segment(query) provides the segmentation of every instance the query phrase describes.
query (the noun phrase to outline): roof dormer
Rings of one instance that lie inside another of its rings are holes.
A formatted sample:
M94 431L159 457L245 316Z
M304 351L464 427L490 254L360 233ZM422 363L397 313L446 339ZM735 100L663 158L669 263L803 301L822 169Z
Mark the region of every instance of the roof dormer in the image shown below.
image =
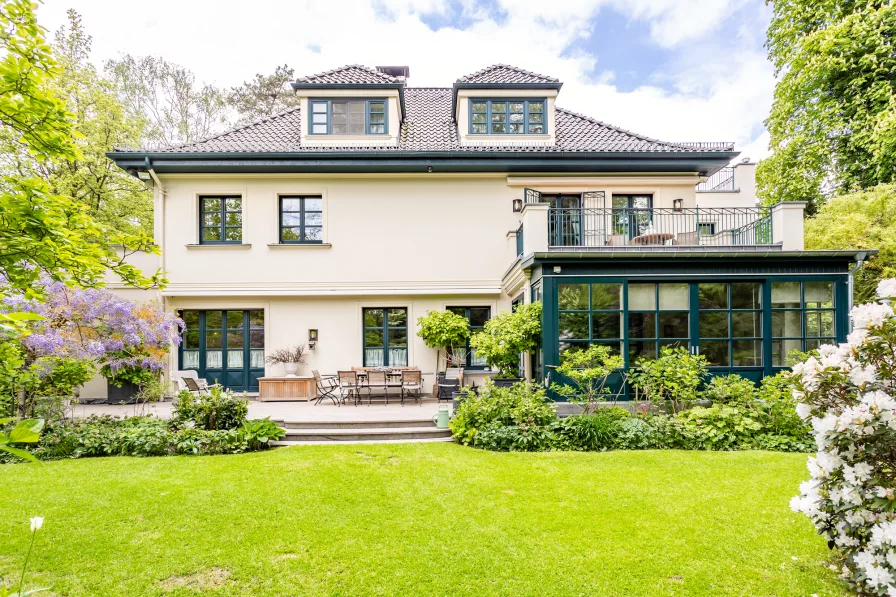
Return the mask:
M376 70L362 65L349 65L329 71L297 79L292 85L300 97L302 117L301 128L301 145L331 147L356 147L397 146L405 111L404 100L404 82L409 73L407 67L381 67Z
M457 126L461 146L553 146L556 142L555 100L562 85L557 79L499 63L458 79L453 86L452 109Z

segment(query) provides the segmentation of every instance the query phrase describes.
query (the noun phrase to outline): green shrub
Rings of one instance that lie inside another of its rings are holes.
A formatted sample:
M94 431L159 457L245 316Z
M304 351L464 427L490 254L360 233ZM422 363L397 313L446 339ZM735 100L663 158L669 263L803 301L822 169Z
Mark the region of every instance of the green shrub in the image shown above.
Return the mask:
M575 385L563 383L551 383L551 390L560 395L570 402L580 405L586 414L595 410L599 401L605 399L610 390L606 386L608 377L616 371L624 366L624 359L619 355L613 355L607 345L593 344L585 350L577 351L567 351L563 356L561 365L556 368L556 373L560 375L561 379L570 379Z
M234 429L242 426L246 420L248 412L248 402L243 398L237 398L230 392L226 391L219 385L213 385L207 393L196 395L186 390L181 391L174 403L172 412L176 421L183 423L191 421L199 428L209 430Z
M646 419L632 417L631 418L614 421L611 430L613 437L613 447L618 449L633 450L640 450L664 447L664 442L660 441L660 433L655 425L651 425Z
M526 429L533 427L543 427L555 424L558 418L543 389L533 384L521 382L509 387L498 387L487 381L479 390L479 394L467 390L450 424L454 438L462 444L472 445L478 433L486 428L520 426Z
M554 449L560 444L557 433L549 426L529 426L525 425L519 426L515 425L507 426L493 424L488 425L477 433L473 442L473 446L478 448L496 451L516 451L521 452L546 451Z
M538 347L541 337L542 304L539 302L518 306L514 311L504 312L487 321L483 330L474 334L470 341L471 347L476 350L478 356L485 359L489 366L498 369L500 377L509 378L518 376L519 354L525 352L532 352Z
M685 347L662 347L659 358L654 359L646 357L639 358L630 374L631 382L641 396L656 404L668 403L675 412L697 400L699 388L708 373L707 367L708 362L704 356L691 354Z
M285 435L284 430L278 425L268 418L261 419L247 420L240 429L243 439L251 450L261 450L269 447L269 442L273 440L278 440Z
M714 404L735 405L748 405L754 400L757 388L753 382L735 374L731 374L726 376L720 376L712 378L704 390L703 394L704 398L710 401Z
M676 440L680 447L689 449L728 450L751 447L754 438L762 428L761 423L747 409L717 404L710 407L696 407L677 414L675 418Z

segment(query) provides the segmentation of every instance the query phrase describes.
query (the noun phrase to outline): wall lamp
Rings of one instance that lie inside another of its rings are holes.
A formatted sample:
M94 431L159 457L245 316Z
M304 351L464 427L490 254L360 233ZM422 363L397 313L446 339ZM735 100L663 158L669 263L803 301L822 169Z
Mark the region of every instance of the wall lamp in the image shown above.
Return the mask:
M314 350L318 341L319 336L317 329L309 329L308 334L308 339L309 349Z
M681 212L683 209L683 199L679 198L673 200L673 210L676 212Z
M518 213L522 211L523 207L523 200L521 199L513 199L512 201L513 211L514 213Z

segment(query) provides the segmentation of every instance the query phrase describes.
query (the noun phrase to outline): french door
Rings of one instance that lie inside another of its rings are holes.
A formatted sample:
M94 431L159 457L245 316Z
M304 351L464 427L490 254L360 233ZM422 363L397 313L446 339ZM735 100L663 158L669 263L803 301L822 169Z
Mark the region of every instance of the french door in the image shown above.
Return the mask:
M253 392L258 390L258 378L264 376L264 310L183 310L180 315L185 323L179 354L179 369L184 370L196 370L199 376L206 379L209 384L221 384L227 389L238 392L247 391Z
M582 196L578 194L570 194L550 195L542 194L541 201L550 204L549 217L549 246L582 246Z

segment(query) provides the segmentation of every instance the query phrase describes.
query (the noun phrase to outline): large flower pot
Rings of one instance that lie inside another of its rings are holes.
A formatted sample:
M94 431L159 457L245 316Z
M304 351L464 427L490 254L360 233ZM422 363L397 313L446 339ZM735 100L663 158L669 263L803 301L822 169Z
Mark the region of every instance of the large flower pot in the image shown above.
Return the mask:
M107 398L106 402L109 404L133 404L137 402L137 396L139 392L139 386L129 382L123 382L119 387L107 380Z
M522 381L522 378L493 378L493 383L495 387L510 387L519 382Z
M284 363L283 365L287 377L297 377L298 363Z

